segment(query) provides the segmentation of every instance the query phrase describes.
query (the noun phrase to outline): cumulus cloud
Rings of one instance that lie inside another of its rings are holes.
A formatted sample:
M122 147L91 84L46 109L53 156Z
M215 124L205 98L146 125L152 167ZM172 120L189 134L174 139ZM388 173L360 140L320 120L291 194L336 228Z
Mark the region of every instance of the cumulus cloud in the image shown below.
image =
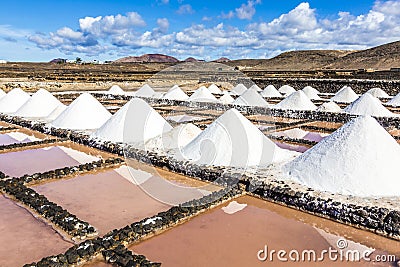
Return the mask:
M400 40L400 0L377 1L367 13L356 16L346 11L340 12L334 17L321 18L316 15L317 10L311 7L308 2L301 3L288 12L268 21L262 21L241 26L234 27L224 23L208 26L201 24L193 24L189 27L170 32L170 21L166 18L159 18L154 21L157 25L149 29L145 27L146 23L138 13L132 12L125 15L86 17L79 20L79 29L64 27L54 32L46 34L33 34L28 38L39 47L45 49L58 49L65 53L72 53L77 52L92 55L112 51L116 54L134 53L139 51L165 53L177 56L215 57L226 56L234 58L247 57L270 57L287 50L310 49L361 49L393 41ZM255 11L254 7L260 1L250 1L224 16L225 18L236 17L243 19L252 19ZM190 5L181 5L181 14L193 12ZM12 32L0 28L0 37L6 37L1 35L2 31ZM209 17L203 17L203 21L208 21Z
M194 12L194 11L191 5L189 4L184 4L186 5L181 5L177 11L176 12L176 13L181 15L186 14L193 14Z

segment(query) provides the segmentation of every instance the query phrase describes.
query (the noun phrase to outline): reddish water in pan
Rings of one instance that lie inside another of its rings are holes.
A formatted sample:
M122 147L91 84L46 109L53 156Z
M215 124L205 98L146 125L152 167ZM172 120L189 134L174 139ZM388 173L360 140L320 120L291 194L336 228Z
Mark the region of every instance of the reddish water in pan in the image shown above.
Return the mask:
M67 250L72 244L65 241L49 226L43 222L35 218L26 210L18 206L10 200L1 195L0 196L0 266L5 267L21 266L27 263L37 261L44 257L61 253Z
M385 249L400 256L400 242L389 240L370 233L358 230L273 204L254 198L245 196L235 200L240 203L246 203L247 207L242 210L230 215L225 213L220 207L214 209L166 232L130 247L135 252L145 255L152 261L160 262L165 266L390 266L390 264L368 264L364 262L334 262L329 261L314 263L316 262L279 262L275 255L275 260L262 262L257 259L257 252L267 245L269 249L279 250L284 249L288 251L295 249L299 251L306 249L313 249L319 252L333 246L332 240L344 236L352 246L360 246L350 241L354 241L370 247L378 248L376 254L386 254ZM332 235L320 230L331 231Z

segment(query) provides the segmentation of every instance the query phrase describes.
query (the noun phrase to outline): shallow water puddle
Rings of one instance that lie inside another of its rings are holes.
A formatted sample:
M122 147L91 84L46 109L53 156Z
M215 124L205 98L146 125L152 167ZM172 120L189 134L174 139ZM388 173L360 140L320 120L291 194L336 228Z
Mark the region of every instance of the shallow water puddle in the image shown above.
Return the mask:
M25 174L32 174L38 172L43 172L55 169L77 165L94 161L99 159L98 155L89 155L87 152L87 148L80 150L75 146L61 145L59 146L50 146L42 148L22 150L0 154L0 171L1 171L10 176L19 177ZM95 150L91 149L94 153Z
M10 132L2 134L0 134L0 146L9 145L19 143L26 143L34 141L38 141L42 139L36 137L32 135L28 135L24 133L19 131L14 131L16 132Z
M37 261L44 257L61 253L73 245L66 241L49 226L43 222L35 218L26 210L18 206L10 200L1 195L0 196L0 266L10 267L17 266L21 266L26 263Z
M80 176L70 179L51 182L33 187L39 193L44 195L50 200L60 205L83 220L89 222L99 230L100 234L104 234L113 229L120 228L132 223L166 210L170 208L169 201L175 201L180 203L195 198L199 198L204 195L204 192L197 189L182 191L180 187L172 186L174 183L182 185L178 179L173 183L168 183L156 176L148 173L144 170L137 170L131 173L137 178L131 178L126 166L122 166L116 170L111 170ZM141 179L140 186L135 184L135 179Z
M271 250L299 251L301 256L302 250L314 250L319 256L324 249L337 249L336 244L344 235L349 248L356 249L363 251L371 247L381 248L372 253L371 258L379 254L387 255L386 249L400 257L400 243L366 232L319 218L248 196L244 196L234 200L239 204L248 204L234 210L236 212L227 212L228 204L222 205L166 232L130 247L135 252L145 255L152 261L161 262L163 266L391 266L387 264L369 264L365 262L331 262L327 256L325 262L280 262L275 254L272 258L272 262L268 259L264 261L259 260L257 254L262 260L265 255L263 251L270 255Z

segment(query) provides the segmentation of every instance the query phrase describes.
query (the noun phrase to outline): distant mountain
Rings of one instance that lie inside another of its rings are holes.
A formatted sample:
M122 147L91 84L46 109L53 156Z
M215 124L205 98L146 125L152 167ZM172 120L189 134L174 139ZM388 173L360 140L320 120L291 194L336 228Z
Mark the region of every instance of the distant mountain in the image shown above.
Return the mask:
M213 61L215 62L222 63L232 61L230 59L225 57L222 57L216 60Z
M130 56L115 60L114 62L117 63L176 63L180 61L174 57L166 55L160 54L145 54L141 56Z
M197 62L200 61L192 57L188 57L188 58L183 61L186 62Z
M51 63L66 63L67 61L67 59L58 58L54 58L56 59L52 59L52 60L48 62Z

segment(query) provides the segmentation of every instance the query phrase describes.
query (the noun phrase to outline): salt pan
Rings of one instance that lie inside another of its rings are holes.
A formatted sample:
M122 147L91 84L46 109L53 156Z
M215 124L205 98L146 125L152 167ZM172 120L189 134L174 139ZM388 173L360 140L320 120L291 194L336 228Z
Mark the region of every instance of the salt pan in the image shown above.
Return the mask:
M51 125L57 128L68 129L81 130L96 129L102 126L111 116L111 115L103 105L95 98L91 95L87 93L83 93L70 104L55 120L51 122Z
M0 113L13 113L17 111L21 106L27 102L30 98L29 94L23 91L23 90L19 88L15 88L9 92L4 96L0 99Z
M360 116L346 124L298 157L284 166L284 169L290 176L304 184L313 188L319 190L365 197L368 196L399 196L400 180L398 174L398 162L400 162L400 146L392 136L371 117L367 116Z

